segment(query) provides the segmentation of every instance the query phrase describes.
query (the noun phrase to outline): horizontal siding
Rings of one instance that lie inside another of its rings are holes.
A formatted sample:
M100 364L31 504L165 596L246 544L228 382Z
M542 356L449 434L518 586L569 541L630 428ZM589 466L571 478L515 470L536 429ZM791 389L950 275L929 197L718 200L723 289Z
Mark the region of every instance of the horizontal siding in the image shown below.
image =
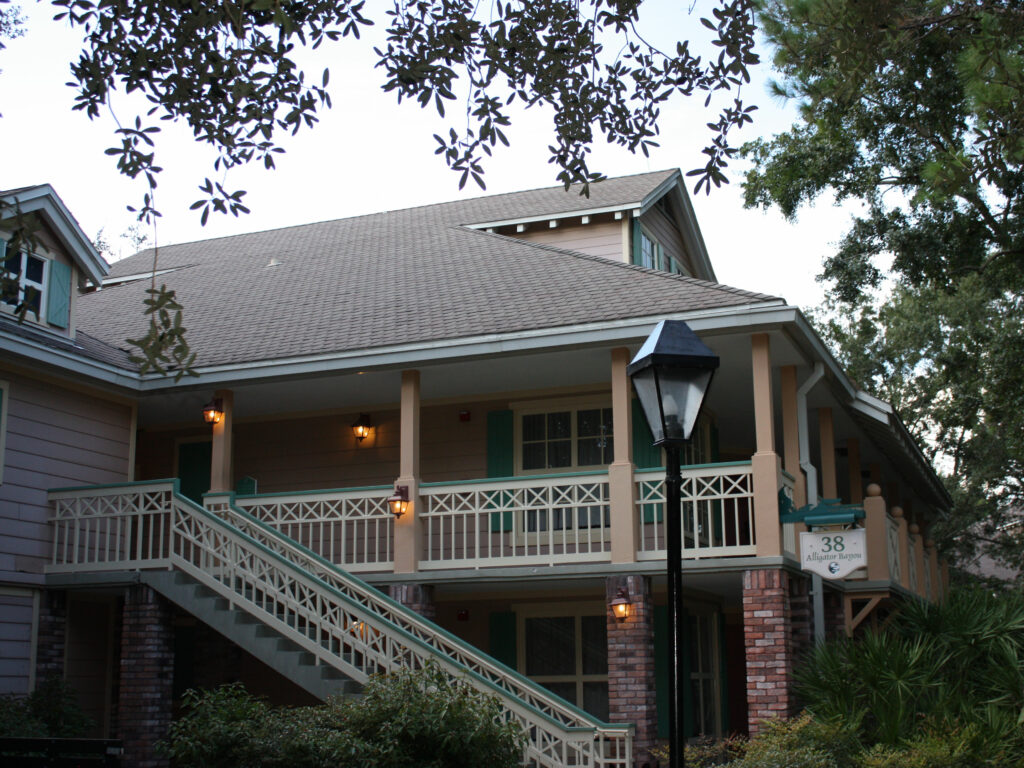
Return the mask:
M123 482L130 479L128 460L131 432L131 411L129 406L99 398L50 383L0 371L0 378L9 382L3 481L0 492L0 581L39 581L51 547L48 520L51 512L46 496L48 489L59 486Z
M588 225L560 226L554 229L547 228L546 223L533 224L530 229L523 233L512 235L519 239L576 251L617 261L622 261L624 252L622 241L623 228L620 221L588 223Z
M692 276L696 274L692 260L686 251L680 232L674 223L658 208L654 207L646 212L640 219L641 223L660 243L665 253L675 259L683 268L686 274Z
M28 694L31 650L32 617L33 613L31 596L0 594L0 694Z

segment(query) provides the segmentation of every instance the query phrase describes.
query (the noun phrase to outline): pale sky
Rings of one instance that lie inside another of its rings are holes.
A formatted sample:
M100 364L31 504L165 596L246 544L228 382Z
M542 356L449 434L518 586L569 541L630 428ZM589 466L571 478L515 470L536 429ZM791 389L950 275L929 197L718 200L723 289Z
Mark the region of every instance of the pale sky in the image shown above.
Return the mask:
M434 153L433 134L448 130L435 114L411 104L396 105L394 96L380 92L381 70L373 70L373 32L361 40L327 44L306 72L317 80L323 66L330 66L333 109L322 113L319 125L288 140L274 172L255 167L232 170L225 186L247 189L246 203L253 213L236 218L214 215L205 228L189 205L199 197L197 186L213 173L211 152L195 144L183 127L165 124L156 159L166 170L158 176L157 206L162 212L156 235L163 245L402 208L481 194L471 183L460 194L457 178ZM71 109L73 97L68 66L81 47L81 39L62 22L52 22L53 6L21 3L28 19L26 36L8 42L0 58L0 189L50 182L91 238L102 228L113 249L127 256L132 249L119 237L135 220L125 207L141 200L144 185L121 176L103 149L117 144L113 116L91 121ZM822 200L790 224L777 213L742 209L740 161L732 165L731 184L707 194L691 195L712 262L721 283L784 297L789 303L806 308L819 304L824 288L813 279L849 224L852 207L838 208ZM715 115L702 109L703 96L676 102L663 112L661 146L649 159L613 147L595 146L591 167L613 176L670 168L688 170L704 164L701 150L710 135L705 126ZM555 169L548 162L549 135L544 114L527 112L514 118L510 148L497 153L484 170L488 194L555 185ZM735 142L784 131L796 117L793 105L781 105L764 93L768 70L762 66L743 96L759 106L753 127L747 126ZM661 33L685 38L698 23L683 4L659 0L652 4ZM121 95L114 107L123 124L135 119L131 103Z

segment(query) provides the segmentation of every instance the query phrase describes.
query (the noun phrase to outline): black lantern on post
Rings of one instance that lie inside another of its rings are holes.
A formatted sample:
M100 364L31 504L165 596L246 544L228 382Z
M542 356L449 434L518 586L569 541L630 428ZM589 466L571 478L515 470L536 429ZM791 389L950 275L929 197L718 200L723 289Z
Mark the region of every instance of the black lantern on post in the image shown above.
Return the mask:
M684 641L682 583L682 551L680 447L689 442L714 372L720 360L693 332L684 322L666 320L658 324L627 368L654 439L654 446L664 446L666 453L665 521L668 586L669 647L669 730L670 768L684 765L682 724L685 703L682 698L684 675L681 660Z

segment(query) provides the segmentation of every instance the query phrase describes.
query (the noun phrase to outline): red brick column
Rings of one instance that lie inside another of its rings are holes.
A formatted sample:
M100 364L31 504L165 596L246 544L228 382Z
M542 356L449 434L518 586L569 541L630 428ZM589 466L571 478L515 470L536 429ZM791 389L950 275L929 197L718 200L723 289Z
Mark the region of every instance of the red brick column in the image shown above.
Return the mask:
M747 684L748 724L751 737L758 732L761 721L775 717L786 717L791 714L795 704L792 692L794 653L792 614L790 598L790 575L781 569L745 571L743 575L743 602Z
M432 585L408 584L395 584L390 586L389 590L391 598L433 622L436 618L436 608L433 597L433 589Z
M649 578L637 575L606 578L606 604L610 603L618 594L620 588L624 588L632 602L632 614L622 622L616 619L609 608L607 612L607 636L609 691L609 718L611 722L635 724L634 756L636 764L653 763L648 752L657 742L657 722L655 678L653 602L651 596Z
M59 590L48 590L43 593L40 605L36 659L36 685L51 677L63 678L65 670L64 660L65 656L67 613L66 592Z
M118 708L119 735L123 742L125 752L122 764L125 768L163 768L169 762L155 751L156 742L166 737L172 717L172 696L174 649L174 635L171 606L147 585L136 585L130 588L123 603Z

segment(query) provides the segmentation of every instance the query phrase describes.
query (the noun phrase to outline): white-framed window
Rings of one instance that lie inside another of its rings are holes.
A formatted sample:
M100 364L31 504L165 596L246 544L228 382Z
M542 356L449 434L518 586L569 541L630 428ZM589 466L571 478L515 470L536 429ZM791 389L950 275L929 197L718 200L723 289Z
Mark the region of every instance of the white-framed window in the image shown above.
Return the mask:
M521 673L601 720L606 722L609 716L607 626L604 604L599 603L569 606L517 606L518 654L517 665Z
M721 730L721 691L719 667L721 661L719 652L720 644L718 615L712 613L698 613L690 616L690 673L691 703L696 734L703 737L719 737Z
M0 294L0 303L11 312L23 301L27 306L27 315L41 322L45 317L45 289L49 260L37 255L19 251L7 252L3 262L3 270L5 277Z
M519 475L582 470L607 466L613 460L614 442L611 406L606 401L575 404L570 402L554 403L516 410L516 468Z

